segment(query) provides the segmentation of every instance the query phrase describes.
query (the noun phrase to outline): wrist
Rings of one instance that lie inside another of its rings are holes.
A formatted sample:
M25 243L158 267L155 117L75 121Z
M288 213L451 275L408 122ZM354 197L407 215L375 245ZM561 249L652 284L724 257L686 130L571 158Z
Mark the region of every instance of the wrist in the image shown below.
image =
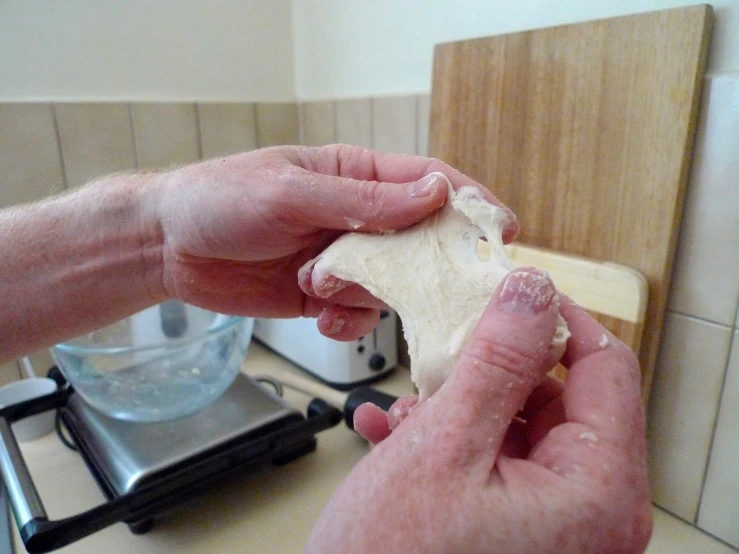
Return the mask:
M128 276L130 284L123 293L137 299L139 303L151 305L168 300L168 295L163 284L163 234L158 213L159 195L162 173L132 173L109 176L80 190L79 197L71 197L73 204L81 210L86 210L96 224L94 241L84 240L81 246L82 261L93 259L99 260L100 269L108 267L107 273L119 272Z
M129 182L124 183L124 187L130 189L130 193L134 199L136 227L138 235L141 269L147 291L155 304L168 300L170 296L165 285L164 274L164 234L160 214L160 201L165 173L151 173L133 175Z
M39 203L13 208L0 212L0 274L0 319L15 322L9 331L0 337L0 359L9 359L105 325L167 299L162 282L162 239L158 228L154 198L157 175L132 174L111 176L87 186Z

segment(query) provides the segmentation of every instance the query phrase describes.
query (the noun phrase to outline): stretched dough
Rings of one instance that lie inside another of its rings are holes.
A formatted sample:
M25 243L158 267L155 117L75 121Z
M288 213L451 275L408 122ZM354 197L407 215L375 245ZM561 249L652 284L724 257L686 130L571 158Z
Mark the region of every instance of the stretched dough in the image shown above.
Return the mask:
M312 268L312 281L318 282L329 275L357 283L395 310L401 318L411 361L411 377L419 391L420 401L425 400L441 386L452 370L462 347L467 340L498 285L513 267L502 244L502 231L507 217L505 211L485 200L478 189L470 186L454 191L445 175L439 174L448 184L448 199L444 206L425 220L407 229L391 234L348 233L342 236L317 257L306 264L304 270ZM560 329L554 341L563 353L567 335L566 324L560 315ZM486 240L488 253L480 253L481 240Z

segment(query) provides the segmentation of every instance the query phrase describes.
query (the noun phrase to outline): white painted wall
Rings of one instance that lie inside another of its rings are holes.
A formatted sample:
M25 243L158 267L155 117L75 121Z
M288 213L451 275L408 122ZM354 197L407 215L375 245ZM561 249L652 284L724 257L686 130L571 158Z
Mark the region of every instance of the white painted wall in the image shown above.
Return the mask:
M685 0L371 0L173 0L118 0L112 3L83 0L1 0L0 5L0 101L84 101L141 100L287 101L420 92L429 91L433 47L436 43L690 4ZM716 20L709 72L739 71L739 0L716 0Z
M507 0L293 0L296 91L301 100L430 91L433 44L442 42L510 32L699 3L694 0L518 0L514 2ZM709 72L739 71L739 0L717 0L712 3L716 12Z
M291 0L121 0L111 1L77 0L1 0L0 5L0 101L83 100L295 100Z

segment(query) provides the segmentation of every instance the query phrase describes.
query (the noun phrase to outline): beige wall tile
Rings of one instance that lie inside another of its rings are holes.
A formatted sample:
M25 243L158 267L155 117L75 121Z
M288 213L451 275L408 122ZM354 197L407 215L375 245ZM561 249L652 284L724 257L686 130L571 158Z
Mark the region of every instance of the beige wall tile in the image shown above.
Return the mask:
M679 238L674 276L668 306L673 310L727 325L733 325L739 293L739 75L707 77L692 173L686 199L686 206Z
M695 553L706 554L730 554L736 551L693 526L688 524L656 507L653 511L654 521L654 531L650 542L646 550L646 554L691 554Z
M16 361L12 361L0 365L0 386L13 382L19 379L20 375L18 365Z
M362 146L367 148L371 148L373 144L372 133L372 100L368 98L359 99L339 100L335 102L336 140L340 143Z
M92 103L66 104L55 105L66 182L68 187L80 186L92 180L113 172L136 169L129 105L121 103Z
M428 142L429 134L430 112L430 95L424 94L417 97L418 107L418 129L417 136L418 154L422 156L428 156Z
M278 145L290 145L299 143L299 125L297 104L291 103L257 103L257 133L259 148Z
M0 166L2 173L0 180L0 207L37 200L50 194L64 189L63 175L52 106L48 104L30 104L0 104Z
M205 103L198 106L199 123L201 138L202 157L207 158L257 149L256 105L250 103L223 104L219 103Z
M300 108L301 116L301 143L307 146L320 146L334 143L336 140L334 110L334 103L331 101L323 102L310 102L301 104Z
M196 161L200 156L197 115L195 104L155 103L135 103L130 107L134 132L137 160L139 168L162 168Z
M373 99L373 147L382 151L409 154L415 154L417 150L417 96L398 96L396 97L378 97Z
M698 518L698 526L739 548L739 472L737 468L739 455L739 332L735 332L728 370L721 400L720 410L713 442L708 470Z
M654 502L689 522L695 519L726 365L731 337L731 329L682 315L668 312L666 317L662 343L655 370L652 392L649 403L648 428L650 480Z

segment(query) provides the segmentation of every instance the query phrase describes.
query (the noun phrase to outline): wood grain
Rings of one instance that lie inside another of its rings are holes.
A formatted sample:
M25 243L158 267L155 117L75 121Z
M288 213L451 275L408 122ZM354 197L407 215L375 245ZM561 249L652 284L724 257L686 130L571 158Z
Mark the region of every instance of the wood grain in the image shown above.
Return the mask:
M521 224L520 242L596 259L617 262L642 272L649 282L649 298L640 355L646 397L657 353L690 161L711 25L711 7L702 5L440 45L435 48L429 152L489 187L498 197L518 214ZM620 337L636 332L616 327Z

